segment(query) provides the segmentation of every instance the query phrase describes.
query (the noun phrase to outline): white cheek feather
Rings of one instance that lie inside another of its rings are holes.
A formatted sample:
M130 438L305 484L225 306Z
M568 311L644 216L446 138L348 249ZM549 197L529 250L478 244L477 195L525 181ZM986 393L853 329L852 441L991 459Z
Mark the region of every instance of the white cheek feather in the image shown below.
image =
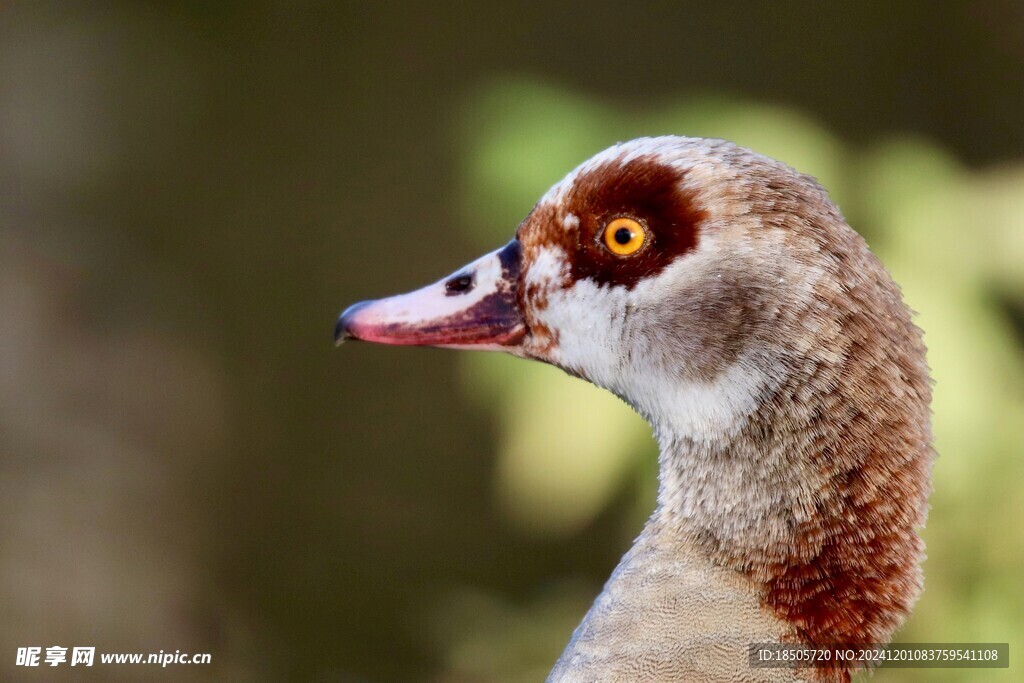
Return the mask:
M710 443L738 432L758 406L760 398L779 378L768 359L750 354L742 357L710 381L686 381L676 373L669 374L658 369L642 356L628 354L629 335L643 333L641 320L627 320L627 311L643 310L645 302L671 287L670 280L686 276L692 265L677 263L656 277L641 283L631 291L621 286L600 286L588 279L578 281L570 288L549 290L548 307L538 314L538 320L559 334L555 362L586 377L594 383L624 397L652 424L658 437L673 435ZM679 363L684 364L690 359L681 358Z
M547 291L554 291L560 288L562 281L567 277L569 270L569 264L565 252L559 247L552 246L538 249L529 267L524 274L524 284L528 287L537 287Z
M651 421L659 440L681 436L705 444L717 443L725 436L734 436L758 407L760 398L772 382L771 378L753 358L742 358L708 382L686 382L673 377L647 377L629 386L629 392L637 408Z
M592 280L581 280L569 289L560 291L549 297L549 306L539 317L542 322L558 333L557 363L582 374L594 383L627 398L651 422L657 434L678 435L709 443L721 439L723 435L736 433L758 406L759 398L773 380L763 368L761 359L742 358L709 382L685 381L679 377L656 372L642 358L630 359L625 352L624 329L626 322L622 313L632 306L634 295L623 287L598 287Z
M579 217L572 213L567 213L563 220L563 226L567 232L576 229L579 227L580 223Z
M557 332L558 342L556 352L558 363L568 369L583 374L595 384L615 391L616 379L620 374L623 325L623 316L617 313L625 310L628 292L622 287L599 287L593 280L585 279L566 289L555 289L549 292L547 307L536 316L544 325Z
M758 406L765 391L777 385L782 375L782 369L774 367L771 360L765 356L767 349L755 349L741 356L731 365L709 381L687 381L678 376L656 371L640 357L628 373L627 390L637 408L651 421L660 440L663 435L678 435L706 443L717 441L725 435L735 435ZM686 280L708 278L717 266L729 258L713 240L707 240L699 251L677 261L657 276L639 282L632 293L637 305L643 309L642 301L659 301L666 291L677 289ZM681 364L691 363L693 359L679 358Z

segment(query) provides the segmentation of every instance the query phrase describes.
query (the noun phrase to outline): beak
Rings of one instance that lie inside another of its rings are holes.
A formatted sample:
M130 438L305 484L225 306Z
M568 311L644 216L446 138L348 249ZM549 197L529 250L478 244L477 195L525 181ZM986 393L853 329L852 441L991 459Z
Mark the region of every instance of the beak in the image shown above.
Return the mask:
M521 265L521 245L516 239L503 248L486 255L438 282L410 293L354 304L344 311L339 318L335 330L336 345L352 339L395 345L419 345L486 350L507 350L519 344L525 335L526 327L518 304L517 291Z

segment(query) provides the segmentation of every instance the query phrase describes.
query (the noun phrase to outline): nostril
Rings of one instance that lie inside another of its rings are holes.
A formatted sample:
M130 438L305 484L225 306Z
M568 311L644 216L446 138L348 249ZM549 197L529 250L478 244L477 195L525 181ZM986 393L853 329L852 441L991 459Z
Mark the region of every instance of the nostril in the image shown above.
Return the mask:
M474 274L461 274L451 277L445 284L446 296L453 296L468 293L474 288L475 282Z

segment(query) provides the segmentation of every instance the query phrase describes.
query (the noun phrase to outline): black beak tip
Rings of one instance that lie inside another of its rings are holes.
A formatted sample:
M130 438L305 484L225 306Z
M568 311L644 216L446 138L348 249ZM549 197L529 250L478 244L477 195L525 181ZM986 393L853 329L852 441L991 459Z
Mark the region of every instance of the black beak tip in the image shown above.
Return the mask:
M364 301L355 304L349 307L342 312L338 318L334 330L334 336L335 346L339 346L349 339L358 339L352 328L352 320L355 314L361 309L372 303L372 301Z
M335 346L339 346L352 337L351 333L347 330L347 322L342 314L337 320L334 331L334 336Z

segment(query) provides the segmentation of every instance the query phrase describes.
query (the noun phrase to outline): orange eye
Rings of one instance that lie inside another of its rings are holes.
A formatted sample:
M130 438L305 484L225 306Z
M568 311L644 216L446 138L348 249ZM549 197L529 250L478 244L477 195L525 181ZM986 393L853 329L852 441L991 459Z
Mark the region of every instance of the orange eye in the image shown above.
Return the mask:
M603 234L603 242L607 249L614 254L621 256L628 256L637 252L644 244L646 240L646 230L639 222L631 218L621 217L609 222L605 227Z

